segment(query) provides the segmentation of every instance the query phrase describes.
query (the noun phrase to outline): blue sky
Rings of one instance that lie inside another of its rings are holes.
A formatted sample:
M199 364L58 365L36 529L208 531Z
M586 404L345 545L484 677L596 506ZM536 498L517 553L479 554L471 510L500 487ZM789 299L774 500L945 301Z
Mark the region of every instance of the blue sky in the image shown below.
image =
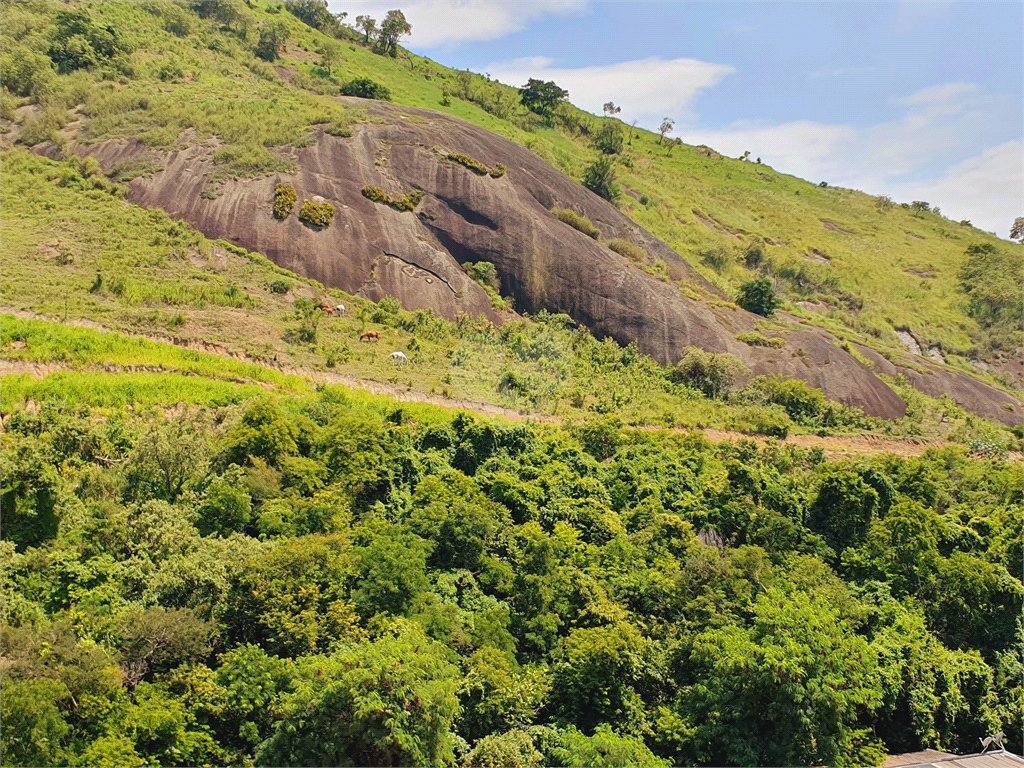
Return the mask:
M654 129L665 115L676 121L674 134L693 144L706 144L734 157L746 150L782 172L906 201L923 199L941 207L945 215L1006 236L1014 217L1024 215L1024 112L1024 60L1021 53L1024 3L852 2L690 2L619 0L330 0L331 10L382 17L390 7L401 7L414 28L406 47L447 65L489 74L517 86L530 77L553 79L569 91L572 103L595 112L609 99L622 107L621 119Z

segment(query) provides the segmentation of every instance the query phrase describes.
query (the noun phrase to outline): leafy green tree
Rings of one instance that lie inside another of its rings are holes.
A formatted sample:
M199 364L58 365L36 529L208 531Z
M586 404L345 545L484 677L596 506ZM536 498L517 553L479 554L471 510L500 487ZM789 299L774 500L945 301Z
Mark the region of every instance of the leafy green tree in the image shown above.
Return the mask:
M197 661L206 658L212 650L212 641L217 631L215 625L198 617L194 611L187 609L166 609L157 606L146 609L136 609L128 611L122 620L121 665L125 675L125 683L134 691L141 679L150 672L166 671L182 663Z
M916 751L927 747L966 753L975 748L978 739L1001 728L994 708L992 671L976 651L949 650L927 629L924 616L893 601L883 607L883 625L876 631L872 644L877 654L883 694L882 706L876 717L875 731L885 742L890 752Z
M783 303L777 296L770 280L766 278L758 278L741 285L737 294L736 303L744 309L753 313L767 317L773 316L775 312Z
M665 116L659 128L660 137L659 140L659 144L663 143L665 137L668 133L672 132L675 121Z
M512 730L502 733L492 733L478 740L464 758L462 763L465 768L536 768L543 764L544 756L537 750L533 739L530 734L522 730Z
M298 445L296 440L299 436L293 422L287 419L274 400L268 398L257 402L246 410L241 419L227 434L225 442L225 455L228 462L239 464L245 463L249 457L258 457L273 465L286 455L292 455L298 453Z
M260 29L259 39L254 51L255 55L267 62L272 62L278 59L288 39L288 27L284 22L276 20L266 22Z
M391 93L387 87L368 78L356 78L342 85L341 90L342 95L351 96L368 99L385 100L391 100Z
M647 641L631 624L621 623L614 626L576 629L560 643L553 655L556 661L552 671L551 703L560 718L588 732L603 722L621 727L632 725L644 708L636 690L642 683L647 667L645 656Z
M617 121L605 121L594 135L593 142L594 147L605 154L617 154L622 151L624 139L621 124Z
M46 447L34 438L22 438L15 440L5 435L3 439L3 449L0 453L0 467L2 471L2 484L0 488L0 513L3 519L3 538L14 542L19 551L52 538L56 535L59 522L57 506L58 494L61 482L59 473L48 459Z
M397 57L398 49L398 43L401 37L410 34L412 28L401 10L389 10L385 18L381 23L378 38L377 49L379 53L393 57Z
M412 630L358 646L335 657L312 657L299 663L294 693L284 696L280 706L281 720L276 724L273 736L258 748L255 758L258 764L286 766L319 765L452 765L455 761L453 726L461 713L457 692L461 675L449 649Z
M222 656L216 672L216 682L225 691L225 707L219 719L220 738L223 743L246 749L252 749L271 736L274 719L270 711L276 707L282 694L290 688L295 672L294 661L269 655L259 646L244 644L235 647Z
M14 94L20 96L31 96L37 103L48 94L52 92L56 83L56 77L51 59L45 55L21 44L0 56L0 84Z
M0 761L6 766L43 766L64 764L63 743L70 733L70 729L61 711L70 695L65 685L55 680L44 678L17 682L5 681L3 695L0 699L0 717L4 723L0 733Z
M1020 241L1024 240L1024 217L1017 217L1014 221L1009 234L1009 239Z
M239 566L233 577L225 618L231 638L237 642L258 643L270 653L286 656L296 656L326 650L333 641L350 642L363 637L351 605L346 598L353 571L352 557L348 541L337 535L312 535L280 542L268 551L258 554Z
M500 732L510 728L520 728L531 724L546 703L551 684L546 669L532 665L520 666L512 653L492 647L484 647L475 652L466 662L461 694L465 712L460 732L470 740L482 738L487 734Z
M617 175L614 166L614 160L607 155L601 155L594 163L587 167L582 182L584 186L596 194L614 204L621 198L621 189L616 182Z
M210 454L210 446L202 430L195 429L191 415L155 425L137 441L131 457L131 485L136 494L162 498L174 503L185 488L205 475Z
M332 74L334 67L344 60L340 44L334 41L328 40L323 40L318 47L318 52L320 56L320 66L327 69L329 75Z
M203 501L199 509L199 520L196 526L202 535L215 535L227 536L234 532L241 532L249 523L252 516L251 498L245 490L226 478L219 478L210 484L205 493Z
M364 44L369 44L369 40L371 36L376 36L377 32L377 21L368 15L361 15L356 17L356 27L364 32Z
M671 763L655 756L639 737L619 734L607 725L598 726L592 736L588 736L571 725L563 729L549 728L535 728L532 732L549 765L569 767L584 766L593 766L597 768L629 767L634 768L667 768Z
M858 546L866 539L879 506L879 492L865 481L861 474L849 468L830 466L824 475L818 488L817 495L809 510L808 527L813 531L822 535L839 558L848 547Z
M537 79L529 78L527 84L519 89L521 103L531 111L544 117L550 119L559 103L568 98L569 94L552 81L545 82Z
M795 765L846 764L866 755L881 761L885 750L858 726L861 717L881 704L881 691L876 678L876 656L864 639L856 635L831 605L798 592L790 596L771 587L753 603L754 620L750 628L733 625L704 631L693 640L688 672L690 682L683 691L684 709L695 728L694 740L699 761L714 764L759 765Z
M710 398L717 398L727 394L738 376L742 375L747 369L739 359L729 354L708 352L696 347L688 347L674 369L670 370L670 376L673 380L687 385L702 392Z
M362 617L370 618L379 613L403 616L408 614L416 598L430 586L426 574L426 560L432 546L429 542L413 534L402 532L397 526L385 525L377 529L368 544L353 550L357 560L357 580L351 596Z

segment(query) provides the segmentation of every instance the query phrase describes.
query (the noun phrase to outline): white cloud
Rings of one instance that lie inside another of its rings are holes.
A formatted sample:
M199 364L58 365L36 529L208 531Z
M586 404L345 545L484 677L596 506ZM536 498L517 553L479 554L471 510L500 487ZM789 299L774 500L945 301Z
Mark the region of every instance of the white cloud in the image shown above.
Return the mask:
M935 180L910 182L888 188L887 193L902 201L924 200L941 207L943 214L952 219L968 219L977 227L1006 238L1014 219L1024 213L1024 141L1014 140L989 149L948 169L943 176Z
M987 149L976 138L986 117L967 108L976 86L966 83L952 83L925 89L895 102L907 110L899 120L861 128L804 121L773 125L741 121L723 129L708 131L687 127L678 132L686 143L707 145L734 158L747 151L780 171L814 181L863 190L869 194L888 195L898 201L925 200L940 207L950 219L969 219L978 227L1004 236L1014 218L1024 212L1024 145L1018 140ZM978 154L953 165L973 146Z
M546 15L561 16L586 10L589 0L519 0L512 2L505 0L404 0L400 3L401 9L413 28L413 33L405 42L418 49L458 45L466 42L495 40L525 28L532 22ZM395 0L328 0L329 9L335 13L344 11L349 14L348 21L353 22L357 15L367 14L379 21L386 15L387 11L398 6Z
M733 67L684 58L666 60L655 58L573 69L551 67L552 59L543 56L490 64L486 69L492 76L509 85L522 86L530 78L554 81L569 92L572 103L595 114L601 114L603 104L610 100L622 107L621 118L629 122L636 118L641 126L654 129L659 125L662 117L669 116L681 123L690 113L692 104L702 91L715 85L736 71Z

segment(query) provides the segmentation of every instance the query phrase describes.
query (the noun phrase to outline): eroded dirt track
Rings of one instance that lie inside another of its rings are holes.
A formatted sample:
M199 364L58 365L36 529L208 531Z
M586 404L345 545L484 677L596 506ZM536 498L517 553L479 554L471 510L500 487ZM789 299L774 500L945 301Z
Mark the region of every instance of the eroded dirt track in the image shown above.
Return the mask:
M340 373L279 365L268 366L284 374L300 376L314 383L338 384L391 398L399 402L428 404L513 420L540 423L562 424L565 420L556 415L513 409L489 403L447 398L406 389L382 382ZM841 436L823 436L799 434L778 442L808 448L820 447L830 458L865 455L893 454L904 457L919 456L927 449L953 445L947 441L912 438L901 440L871 435ZM28 374L36 378L43 378L55 372L73 370L73 366L57 363L39 363L31 361L0 359L0 375ZM179 346L261 365L265 363L232 352L219 345L193 340L180 340L157 334L122 334L135 336L162 343L174 343ZM701 433L713 442L751 440L761 445L767 444L770 438L718 429L691 430L676 428L675 433ZM95 369L112 372L119 371L174 372L157 366L127 366L100 365ZM28 311L0 307L0 312L22 318L61 322L56 319ZM116 332L93 321L79 320L67 324L110 332ZM264 382L237 379L241 383L253 383L269 389L274 387ZM1011 453L1008 458L1013 461L1024 460L1022 453ZM645 430L657 431L666 428L646 425Z

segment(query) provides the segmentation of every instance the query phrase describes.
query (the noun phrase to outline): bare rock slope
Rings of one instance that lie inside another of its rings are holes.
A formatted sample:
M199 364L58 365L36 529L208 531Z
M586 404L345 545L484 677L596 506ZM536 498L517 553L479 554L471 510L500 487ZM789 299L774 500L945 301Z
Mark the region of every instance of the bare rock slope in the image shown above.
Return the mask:
M371 122L353 126L354 136L345 139L318 132L312 145L283 151L296 165L295 171L256 179L227 181L216 200L201 197L206 178L214 169L210 147L197 143L163 155L164 171L131 182L131 202L164 208L170 215L186 219L209 237L220 237L266 255L282 267L375 301L392 294L409 310L429 308L452 320L462 311L502 322L485 291L462 271L462 262L490 261L498 268L502 295L514 296L516 310L534 313L543 309L566 313L600 337L610 336L623 344L636 341L642 351L667 364L678 360L688 345L738 356L756 373L779 373L804 379L836 400L862 407L868 414L897 419L907 406L872 370L842 349L828 333L806 325L783 334L787 343L780 349L752 347L737 340L737 334L755 329L758 317L734 307L669 246L607 203L521 146L461 120L432 111L379 104L370 109ZM1022 419L1021 404L1002 391L973 380L965 407L1009 423ZM647 266L663 261L672 280L688 282L685 292L672 282L648 273L606 245L617 237L645 249ZM338 209L331 226L320 230L303 224L296 215L303 201L320 195ZM104 167L147 150L133 141L77 147L99 158ZM425 195L414 211L401 211L366 198L361 191L366 186L378 186L394 198L419 189ZM294 213L282 222L272 216L274 188L279 181L295 185L299 200ZM600 231L600 242L564 223L550 213L553 208L569 208L592 221ZM489 167L505 164L508 172L496 179L446 158L450 154L466 155ZM928 378L929 390L954 393L959 375L940 370Z

